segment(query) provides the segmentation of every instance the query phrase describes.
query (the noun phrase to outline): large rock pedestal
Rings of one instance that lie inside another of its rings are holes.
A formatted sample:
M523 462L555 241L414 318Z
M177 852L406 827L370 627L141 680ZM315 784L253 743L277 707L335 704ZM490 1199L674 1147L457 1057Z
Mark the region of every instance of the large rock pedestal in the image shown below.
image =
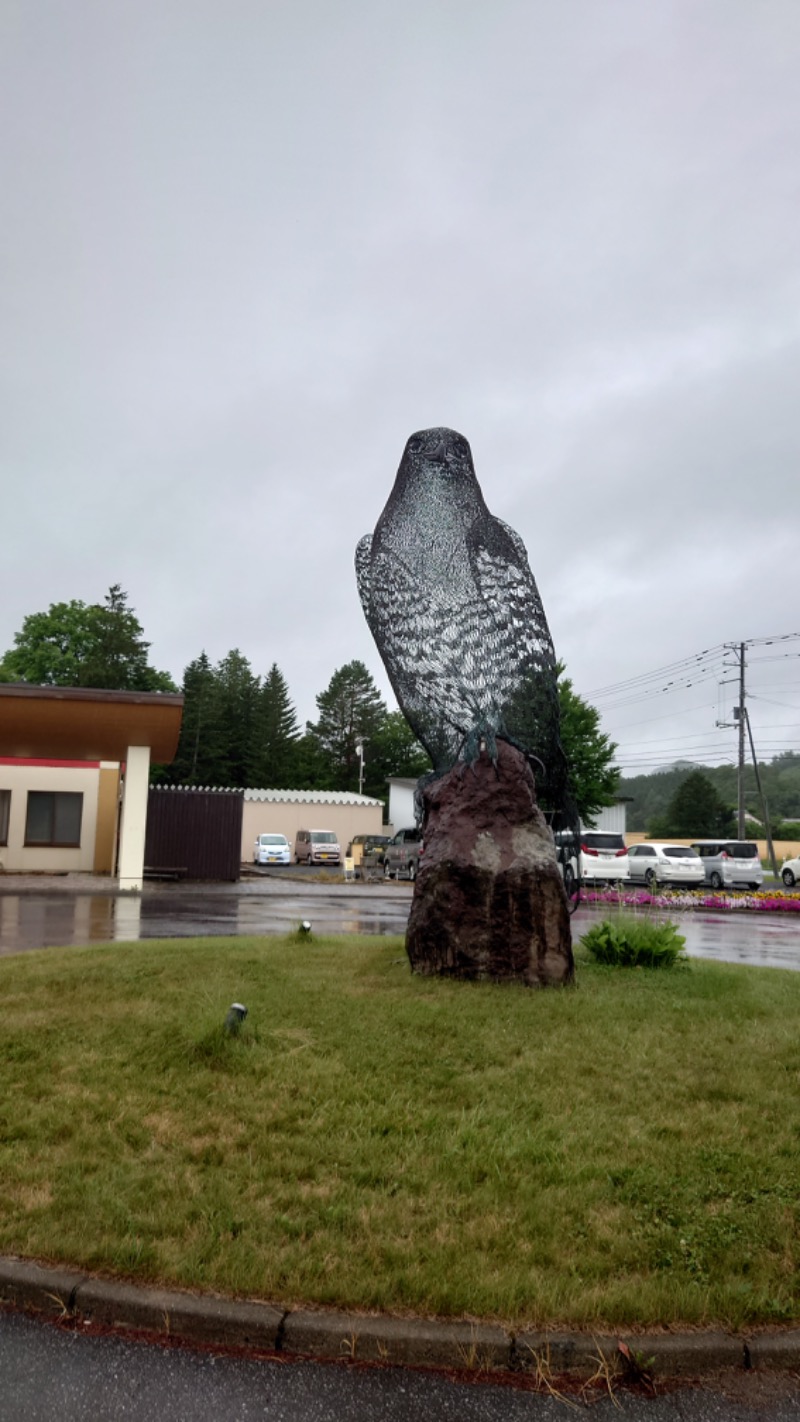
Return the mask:
M520 982L533 986L568 984L574 976L569 914L552 838L536 802L534 777L523 754L499 741L496 767L484 752L472 767L461 763L425 788L424 851L416 883L405 943L413 971L421 973Z

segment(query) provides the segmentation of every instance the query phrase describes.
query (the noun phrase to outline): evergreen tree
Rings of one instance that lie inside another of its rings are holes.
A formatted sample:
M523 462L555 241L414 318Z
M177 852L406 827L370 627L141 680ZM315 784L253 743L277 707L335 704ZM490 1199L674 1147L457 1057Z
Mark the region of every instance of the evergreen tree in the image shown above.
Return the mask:
M653 822L650 833L654 837L673 836L677 838L712 837L721 834L735 834L735 816L733 810L722 801L713 784L706 775L698 771L689 774L673 795L663 818Z
M252 766L253 784L261 788L296 788L297 745L299 734L297 716L290 697L287 683L277 664L273 663L259 690L254 720L254 743Z
M202 652L199 658L190 663L185 670L183 683L184 707L178 750L174 761L160 778L168 778L171 784L217 786L228 783L228 760L226 739L221 712L221 702L217 675L206 653Z
M219 711L220 736L225 748L226 767L220 785L242 788L253 786L257 777L258 750L256 733L260 681L253 673L249 662L238 649L232 649L220 662L216 670Z
M142 628L119 584L109 589L103 604L88 605L78 600L51 605L47 612L31 614L24 619L21 631L15 635L15 646L5 654L0 663L0 680L21 681L29 684L141 691L178 691L170 676L151 667L148 661L149 643L144 640Z
M313 790L329 790L339 788L335 783L328 758L324 755L317 737L307 731L295 741L293 752L293 779L291 788Z
M316 745L331 788L352 791L358 789L360 762L355 748L359 741L368 743L385 724L387 709L366 666L360 661L354 660L335 671L327 689L316 697L319 714L317 723L307 723L307 732Z

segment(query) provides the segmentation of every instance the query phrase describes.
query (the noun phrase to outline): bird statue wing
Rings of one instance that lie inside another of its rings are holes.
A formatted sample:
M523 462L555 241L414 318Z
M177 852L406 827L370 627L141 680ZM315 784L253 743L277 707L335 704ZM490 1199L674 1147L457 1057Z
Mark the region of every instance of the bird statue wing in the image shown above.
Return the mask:
M524 544L518 534L502 521L490 515L475 520L467 535L468 554L475 584L483 604L483 621L492 645L492 661L499 670L504 684L502 695L503 700L517 689L521 680L533 670L550 670L555 677L555 655L541 600L530 569Z
M361 538L357 545L355 555L355 567L358 592L367 621L374 636L374 628L372 622L370 610L371 602L371 561L372 535L367 534Z
M367 622L378 646L402 712L437 768L446 768L455 761L464 735L463 692L460 685L463 674L463 642L454 618L448 614L447 589L433 589L433 596L426 599L421 594L418 574L398 552L374 551L368 535L359 542L356 553L356 568L359 591Z

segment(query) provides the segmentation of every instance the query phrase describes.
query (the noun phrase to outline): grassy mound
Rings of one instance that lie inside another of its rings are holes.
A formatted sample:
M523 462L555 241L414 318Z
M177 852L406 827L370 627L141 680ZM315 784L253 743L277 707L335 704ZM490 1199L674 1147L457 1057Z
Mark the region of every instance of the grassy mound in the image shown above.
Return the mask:
M695 962L679 973L631 973L580 959L577 989L543 992L413 978L399 939L289 938L186 940L46 951L0 961L0 1250L131 1276L280 1300L546 1324L775 1321L799 1318L797 1272L800 1160L800 974ZM250 1009L237 1037L222 1031L226 1010L237 999Z

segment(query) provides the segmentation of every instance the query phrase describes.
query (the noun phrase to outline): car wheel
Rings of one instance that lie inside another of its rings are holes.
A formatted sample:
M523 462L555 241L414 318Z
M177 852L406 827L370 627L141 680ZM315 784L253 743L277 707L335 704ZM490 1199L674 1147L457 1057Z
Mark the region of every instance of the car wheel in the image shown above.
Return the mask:
M563 881L566 894L568 899L572 897L575 891L575 876L571 865L567 864L564 868L563 873Z
M657 887L657 879L655 871L651 868L648 868L645 873L644 878L645 884L650 891Z
M718 872L713 872L710 876L710 880L709 880L711 887L717 890L721 889L723 886L723 882L722 878Z
M783 883L788 887L794 887L796 883L796 877L792 870L787 868L783 870L781 875Z
M390 866L388 861L384 859L383 871L385 880L390 880L392 877Z

